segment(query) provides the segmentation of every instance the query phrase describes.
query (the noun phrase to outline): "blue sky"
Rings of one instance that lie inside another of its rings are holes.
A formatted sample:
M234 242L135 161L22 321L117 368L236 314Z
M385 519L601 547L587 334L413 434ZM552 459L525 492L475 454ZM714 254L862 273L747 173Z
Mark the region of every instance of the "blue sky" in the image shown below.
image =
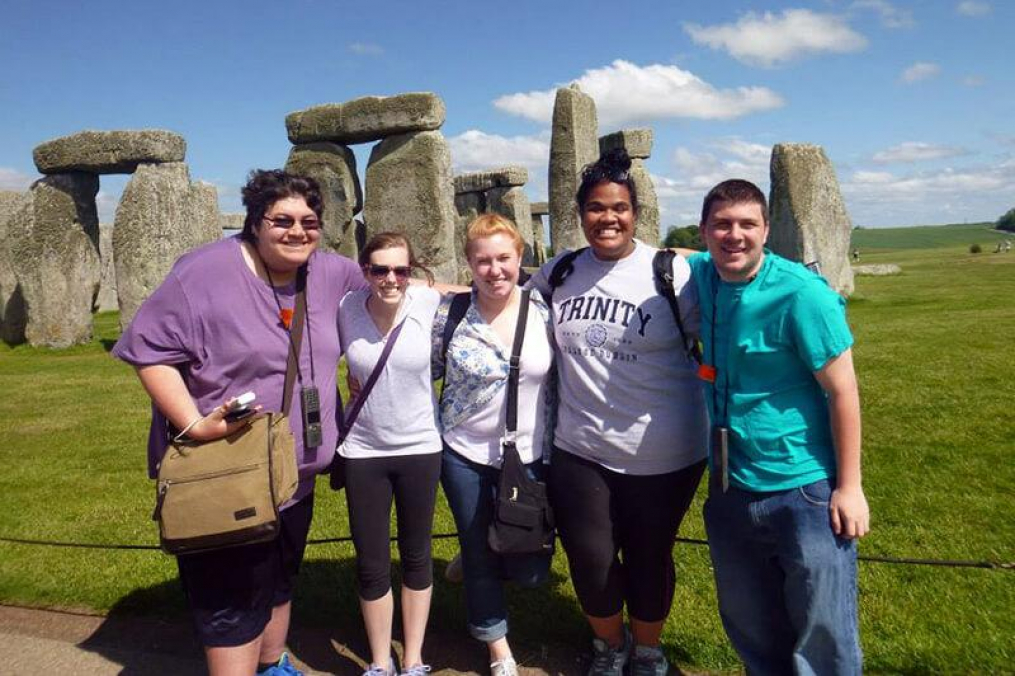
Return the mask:
M165 128L185 136L191 177L216 185L223 211L240 211L238 190L250 168L282 166L289 150L284 124L286 113L315 104L412 91L434 91L444 99L449 114L442 131L450 141L456 173L516 163L528 166L530 199L545 200L552 89L576 80L597 100L601 134L627 127L651 126L656 142L648 164L661 199L663 227L696 222L702 196L716 181L735 176L756 180L767 191L769 149L778 141L821 144L834 162L853 224L868 227L993 220L1015 205L1015 74L1010 49L1015 3L999 0L818 0L810 2L577 2L548 0L512 3L294 0L289 2L96 1L85 3L4 0L0 38L0 189L24 189L38 176L30 156L35 144L85 129ZM126 177L103 177L99 202L102 219L110 222ZM361 176L371 147L355 146Z

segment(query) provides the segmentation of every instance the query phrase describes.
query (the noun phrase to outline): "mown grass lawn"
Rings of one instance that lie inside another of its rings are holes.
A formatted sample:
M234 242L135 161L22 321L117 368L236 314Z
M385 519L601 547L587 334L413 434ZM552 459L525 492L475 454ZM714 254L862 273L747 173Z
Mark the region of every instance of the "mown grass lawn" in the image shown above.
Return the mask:
M865 483L873 514L873 533L862 542L861 554L1015 562L1015 526L1010 513L1015 483L1012 407L1015 402L1015 253L970 255L966 240L935 248L865 252L863 263L900 263L903 275L860 279L849 309L864 407ZM144 468L149 404L131 370L105 353L118 333L116 314L97 316L94 343L62 352L0 346L0 537L107 543L155 543L150 515L153 493ZM867 563L860 567L861 619L867 671L897 673L1009 673L1015 660L1015 571L903 566ZM156 551L105 551L30 546L0 542L0 602L121 612L180 614L182 607L172 559ZM738 661L725 640L716 611L707 551L683 543L675 548L679 569L678 593L663 639L671 658L687 669L719 671L737 669ZM299 618L360 633L350 544L312 545L296 603ZM517 642L585 644L587 632L576 605L563 556L557 554L552 584L543 590L512 594L512 634ZM341 499L321 485L312 537L327 538L348 534ZM465 624L461 588L446 586L439 576L431 624L456 631ZM681 532L686 537L703 537L699 497ZM439 561L450 559L456 548L453 540L437 540L434 550ZM444 504L439 507L435 532L451 532L454 526Z

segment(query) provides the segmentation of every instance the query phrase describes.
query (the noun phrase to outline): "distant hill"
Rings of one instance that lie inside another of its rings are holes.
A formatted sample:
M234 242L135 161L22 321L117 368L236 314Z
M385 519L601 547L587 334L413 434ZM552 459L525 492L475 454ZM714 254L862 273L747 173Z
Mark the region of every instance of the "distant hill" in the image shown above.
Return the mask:
M922 226L891 228L864 228L852 230L851 247L860 249L861 253L882 250L921 249L951 246L967 246L974 243L979 243L985 251L992 249L998 240L1015 238L993 230L993 222L970 224L956 224L933 226Z

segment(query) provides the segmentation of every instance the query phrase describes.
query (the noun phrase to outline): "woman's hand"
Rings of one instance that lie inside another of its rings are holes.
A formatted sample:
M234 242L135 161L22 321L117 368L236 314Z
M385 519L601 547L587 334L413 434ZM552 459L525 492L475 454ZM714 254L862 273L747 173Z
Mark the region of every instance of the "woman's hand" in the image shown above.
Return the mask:
M250 424L256 414L262 410L261 406L254 407L249 414L242 418L231 422L225 419L230 410L236 398L232 398L214 409L195 423L186 433L186 437L198 441L209 441L227 436Z

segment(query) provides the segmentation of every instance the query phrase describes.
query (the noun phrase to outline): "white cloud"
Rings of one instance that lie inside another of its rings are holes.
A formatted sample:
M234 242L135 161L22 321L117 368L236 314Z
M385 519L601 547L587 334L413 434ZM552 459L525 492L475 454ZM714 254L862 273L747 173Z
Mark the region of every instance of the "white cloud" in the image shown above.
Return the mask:
M475 130L469 130L448 139L451 153L453 169L456 174L468 172L487 170L508 165L521 165L529 171L529 180L525 187L530 199L537 200L546 199L550 143L550 135L548 131L535 135L506 137Z
M897 226L920 224L932 224L971 220L991 220L1010 207L1008 196L1015 192L1015 161L1008 159L997 164L945 169L902 175L880 171L856 171L841 183L842 190L848 204L853 222L858 225Z
M978 0L965 0L956 4L956 12L962 15L973 17L983 16L992 12L992 7L990 3Z
M986 83L986 79L982 75L970 74L962 78L961 83L967 87L978 87L982 86Z
M384 54L384 49L380 46L376 44L363 42L355 42L348 45L347 46L348 51L361 56L379 56Z
M548 133L538 135L506 137L475 130L469 130L448 139L451 150L452 162L456 172L477 171L508 165L520 165L532 170L537 169L546 172L548 167L550 146Z
M105 223L112 224L114 220L117 207L119 203L121 195L120 193L111 193L104 190L100 189L95 198L98 215L100 223Z
M899 8L886 0L856 0L850 7L854 9L868 9L875 12L879 15L882 25L889 28L908 28L913 27L915 23L912 11L908 9Z
M0 167L0 190L17 191L23 191L28 189L37 178L14 169L4 167Z
M967 150L961 147L938 145L922 142L904 142L873 154L873 161L878 164L901 163L908 163L955 157L968 154Z
M709 140L702 150L694 150L684 147L678 147L670 154L674 172L669 176L653 174L652 178L659 201L664 235L666 229L671 226L695 223L699 220L701 203L708 190L721 181L731 178L741 178L754 182L764 191L768 189L771 146L749 142L737 137Z
M907 83L913 83L935 77L940 73L940 67L936 64L929 62L916 62L904 70L900 76L901 80Z
M617 60L608 66L588 70L575 82L595 100L601 128L609 129L630 123L676 118L715 119L729 120L752 113L778 108L784 105L783 99L770 89L763 87L740 87L728 89L718 89L689 72L676 66L657 64L641 66L622 60ZM495 108L542 123L551 122L556 88L501 96L494 101Z
M695 43L726 51L737 60L753 65L771 67L807 55L829 52L844 53L860 51L867 46L867 39L852 29L844 18L836 15L816 13L806 9L786 9L779 16L769 12L762 14L750 12L742 16L737 22L710 26L687 23L683 27Z

